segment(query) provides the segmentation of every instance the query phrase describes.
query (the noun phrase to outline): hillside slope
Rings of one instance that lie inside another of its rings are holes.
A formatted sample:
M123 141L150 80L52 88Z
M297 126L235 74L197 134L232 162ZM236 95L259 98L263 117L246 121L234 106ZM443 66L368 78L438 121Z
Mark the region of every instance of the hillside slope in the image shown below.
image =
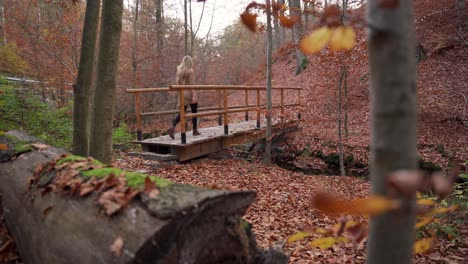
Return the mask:
M433 162L445 168L451 159L466 160L468 156L468 118L467 114L468 82L468 39L466 18L468 9L457 6L457 1L440 1L418 0L414 2L417 40L425 50L427 57L418 64L418 91L420 116L419 125L419 150L422 159ZM302 111L304 121L301 132L296 133L294 142L300 150L307 146L313 149L330 147L329 152L338 151L334 142L338 141L337 130L337 89L340 66L343 62L348 65L349 73L348 86L349 136L346 140L346 146L354 151L368 147L370 143L370 98L366 40L365 29L362 22L354 25L357 31L357 45L353 50L344 54L332 53L326 50L308 57L310 64L301 74L294 76L295 64L293 52L277 56L273 69L273 85L301 87L305 90L303 97L304 105ZM364 21L364 7L351 13L359 21ZM266 81L262 78L249 83L263 85ZM363 155L357 154L360 159L367 159L365 151L360 151Z

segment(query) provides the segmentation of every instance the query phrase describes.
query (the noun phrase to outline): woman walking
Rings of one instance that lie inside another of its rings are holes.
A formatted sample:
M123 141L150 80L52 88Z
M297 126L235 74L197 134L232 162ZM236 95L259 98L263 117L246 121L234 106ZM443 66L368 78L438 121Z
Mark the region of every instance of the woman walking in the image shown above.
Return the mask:
M188 55L183 57L181 64L177 66L176 79L176 84L181 85L190 85L192 81L194 74L192 58ZM197 113L198 101L197 94L195 90L184 90L184 111L187 111L187 105L189 105L191 109L192 113ZM180 114L178 114L173 121L171 126L167 132L171 138L175 139L174 133L176 126L180 121ZM192 120L193 128L193 135L195 136L200 135L197 128L197 118L193 116Z

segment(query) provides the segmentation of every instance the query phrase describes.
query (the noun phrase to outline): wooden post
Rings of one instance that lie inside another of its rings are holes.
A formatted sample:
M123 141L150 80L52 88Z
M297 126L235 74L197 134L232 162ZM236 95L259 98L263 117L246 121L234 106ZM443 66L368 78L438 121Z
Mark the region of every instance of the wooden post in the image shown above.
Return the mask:
M257 89L257 128L260 128L260 91L261 90Z
M284 121L284 89L282 89L280 90L281 94L281 121Z
M228 128L229 124L228 115L228 108L227 93L227 89L223 89L224 93L224 112L225 110L224 117L224 134L227 135L229 134Z
M184 93L184 89L180 89L179 91L180 114L181 132L181 142L182 144L186 144L186 136L185 117L185 110Z
M139 92L136 92L135 95L135 107L136 117L137 125L136 123L137 133L137 138L138 140L142 140L142 134L141 117L141 113L140 100L140 96Z
M248 104L248 90L245 90L245 105L247 108ZM245 113L245 121L248 121L249 119L248 111L249 113L248 109Z
M218 110L221 110L222 104L221 100L222 94L221 96L221 92L219 89L218 94ZM218 125L221 126L222 124L222 116L220 113L218 116Z
M299 108L298 114L297 116L299 121L301 118L301 114L300 110L301 104L301 90L298 90L298 102Z

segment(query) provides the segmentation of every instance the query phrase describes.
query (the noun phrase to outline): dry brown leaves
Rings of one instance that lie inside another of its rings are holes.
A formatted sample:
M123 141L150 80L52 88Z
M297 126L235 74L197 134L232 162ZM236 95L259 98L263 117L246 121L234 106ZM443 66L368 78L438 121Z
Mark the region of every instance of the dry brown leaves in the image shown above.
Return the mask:
M79 175L80 171L78 169L83 170L96 169L104 166L98 165L90 158L83 160L69 162L65 162L59 165L56 164L58 160L62 159L64 155L56 160L46 164L41 164L35 169L34 174L29 178L32 184L38 182L40 176L44 173L50 172L53 168L58 172L50 183L40 189L41 196L47 195L51 191L65 195L84 197L94 192L97 194L97 202L103 209L106 215L112 215L118 212L127 206L140 191L127 186L125 175L117 175L110 173L108 177L100 179L94 177L86 180ZM159 193L154 182L151 181L148 176L145 182L145 192L149 191L150 197L155 198ZM52 207L44 209L44 215L47 215Z

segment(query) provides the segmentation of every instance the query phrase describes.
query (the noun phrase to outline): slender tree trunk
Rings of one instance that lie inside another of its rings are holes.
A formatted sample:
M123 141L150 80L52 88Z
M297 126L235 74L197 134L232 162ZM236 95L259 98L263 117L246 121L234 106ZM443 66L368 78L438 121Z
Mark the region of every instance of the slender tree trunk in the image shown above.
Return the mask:
M97 30L99 22L100 5L100 1L92 0L87 0L85 18L82 36L82 40L80 60L76 84L74 86L74 116L73 143L72 150L75 155L88 156L90 140L91 108L93 89L93 82L96 48Z
M285 43L286 41L286 30L285 28L280 26L279 28L279 32L281 44ZM285 4L285 0L278 0L281 5L284 5Z
M156 17L157 27L156 31L157 37L157 54L159 63L158 70L160 82L161 86L165 84L164 71L164 53L163 55L164 47L164 31L163 10L163 0L156 0Z
M300 10L300 0L289 0L290 6L290 10L291 14L299 19L297 23L295 23L292 30L292 34L293 42L296 46L295 52L297 65L296 68L296 75L301 73L304 68L304 63L305 57L301 50L297 48L302 37L303 32L302 21L301 17L302 17Z
M187 1L189 0L184 0L184 53L185 55L189 55L188 52L188 29L187 12Z
M398 1L399 5L390 8L382 5L380 0L369 0L367 8L367 13L369 60L371 81L372 133L371 164L371 176L372 194L388 195L386 177L390 172L401 169L412 170L417 169L417 133L416 61L412 1ZM390 212L371 219L367 263L375 264L398 263L402 264L411 263L413 245L415 234L414 227L415 223L414 198L406 198L409 205L400 210Z
M99 47L99 51L94 109L93 114L92 133L90 149L91 156L106 163L110 163L112 159L112 143L113 121L114 105L119 54L120 39L122 24L123 0L103 0L103 9L101 19L101 25Z
M346 176L345 170L344 159L343 141L342 134L342 92L344 81L345 70L345 66L341 66L340 71L340 76L338 88L338 118L337 116L338 123L338 127L339 149L339 158L340 170L341 176Z
M137 48L138 29L138 25L139 7L140 2L141 1L137 0L135 2L135 14L133 24L133 29L132 50L132 87L134 88L136 87L137 71L138 64L136 56Z
M5 25L6 25L5 13L4 4L4 0L0 0L0 46L6 45L7 42Z
M345 68L344 83L344 102L343 106L344 114L344 125L345 137L347 137L349 136L348 127L348 85L347 87L348 73L347 68Z
M266 125L265 154L263 159L263 163L268 165L271 164L271 160L272 130L272 74L272 44L273 40L272 38L271 15L271 7L270 0L266 0L267 12L267 68L266 73L267 77L266 88L266 107L267 105Z
M277 16L273 16L273 23L274 33L274 37L275 43L274 41L275 47L274 49L277 50L281 47L282 42L281 37L281 31L279 23Z

